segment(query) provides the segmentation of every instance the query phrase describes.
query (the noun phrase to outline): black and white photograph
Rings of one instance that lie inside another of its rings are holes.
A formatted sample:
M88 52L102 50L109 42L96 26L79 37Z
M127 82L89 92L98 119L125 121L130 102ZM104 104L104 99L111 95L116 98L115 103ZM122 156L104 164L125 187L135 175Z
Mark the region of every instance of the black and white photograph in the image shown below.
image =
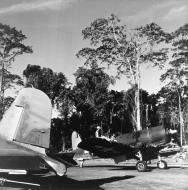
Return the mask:
M126 190L188 190L188 0L0 0L0 190Z

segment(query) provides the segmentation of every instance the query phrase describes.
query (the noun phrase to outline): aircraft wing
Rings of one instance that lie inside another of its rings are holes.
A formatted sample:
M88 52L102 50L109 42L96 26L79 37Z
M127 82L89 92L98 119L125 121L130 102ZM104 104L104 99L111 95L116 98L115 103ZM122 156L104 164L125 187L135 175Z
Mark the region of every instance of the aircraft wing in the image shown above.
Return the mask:
M109 141L105 139L99 138L89 138L84 140L80 143L78 145L79 148L86 150L94 154L94 155L98 156L102 158L112 158L114 159L122 155L124 155L125 159L135 158L134 157L134 156L137 151L136 149L128 145L121 144L114 141Z

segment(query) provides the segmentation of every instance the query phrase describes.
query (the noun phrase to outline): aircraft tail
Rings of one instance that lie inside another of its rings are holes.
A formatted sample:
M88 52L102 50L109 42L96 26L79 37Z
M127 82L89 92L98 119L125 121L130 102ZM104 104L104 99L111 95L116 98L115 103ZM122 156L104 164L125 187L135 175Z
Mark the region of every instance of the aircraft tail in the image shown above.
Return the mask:
M41 91L33 88L23 88L19 93L17 97L11 106L4 115L0 123L0 135L9 141L14 141L22 143L27 144L33 145L45 148L49 148L50 136L51 114L51 108L52 110L51 102L47 95Z
M78 143L79 145L81 141L82 141L80 135L75 131L73 131L72 136L72 149L74 153L74 159L78 161L83 160L87 158L87 160L89 156L92 157L89 155L88 157L88 154L89 152L82 149L78 147Z
M72 150L74 151L78 149L78 144L82 141L79 134L75 131L73 131L71 139L72 141Z

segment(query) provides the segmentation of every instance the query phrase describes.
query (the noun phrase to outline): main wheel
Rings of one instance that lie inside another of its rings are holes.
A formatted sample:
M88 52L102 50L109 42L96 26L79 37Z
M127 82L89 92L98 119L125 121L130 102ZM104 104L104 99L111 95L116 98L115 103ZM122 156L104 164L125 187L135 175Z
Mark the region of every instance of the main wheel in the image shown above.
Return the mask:
M147 168L147 163L144 161L138 161L136 165L137 170L140 172L145 172Z
M167 162L163 160L157 162L157 167L160 169L166 169L167 167Z

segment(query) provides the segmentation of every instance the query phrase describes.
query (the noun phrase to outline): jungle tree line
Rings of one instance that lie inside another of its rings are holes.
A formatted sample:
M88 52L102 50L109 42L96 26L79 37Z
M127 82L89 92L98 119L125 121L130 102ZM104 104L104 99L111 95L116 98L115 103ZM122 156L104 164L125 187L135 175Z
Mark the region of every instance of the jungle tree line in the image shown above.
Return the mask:
M136 87L135 94L135 106L134 110L133 115L134 126L135 130L142 130L141 122L140 101L140 67L144 64L149 62L150 64L161 67L167 59L167 53L165 48L159 48L160 43L166 42L170 39L170 35L164 32L161 27L154 23L147 24L146 26L141 27L132 29L128 29L127 26L122 24L120 19L116 16L112 14L109 18L100 18L95 20L87 27L82 31L83 39L86 39L90 41L90 47L83 48L78 52L77 56L85 58L84 64L91 66L94 64L111 66L117 70L117 78L121 75L126 75L130 80L131 85Z
M105 73L102 68L96 66L91 68L79 67L75 73L76 84L71 87L66 78L62 73L57 73L48 68L42 68L37 65L28 65L26 69L22 72L27 79L28 84L32 84L33 87L38 88L45 92L51 100L53 105L59 110L59 119L52 119L52 144L56 146L58 141L60 145L64 139L70 136L73 130L75 130L81 134L82 138L85 138L94 135L97 125L100 125L103 129L104 134L108 135L113 134L130 132L134 130L134 123L132 120L132 112L134 108L134 103L135 87L132 88L125 92L125 91L117 92L119 91L109 90L109 85L114 82L114 78ZM157 95L149 95L146 91L141 89L140 92L140 99L142 100L141 109L142 118L141 122L143 126L150 127L158 125L159 123L157 115ZM49 80L55 82L51 82L48 86ZM50 92L54 92L52 97Z
M111 66L116 68L118 77L122 74L126 75L130 79L132 86L136 88L135 93L135 100L132 112L132 117L135 124L134 126L135 130L139 130L144 127L141 123L142 114L141 116L140 94L140 67L144 64L148 63L154 66L156 66L162 69L168 63L169 69L161 76L161 80L165 85L159 94L163 94L166 89L169 94L174 93L177 99L175 109L170 110L174 117L170 117L172 123L174 123L173 119L177 118L176 124L180 126L181 145L182 143L182 138L183 130L185 130L186 114L186 104L187 94L186 90L187 86L187 72L188 66L187 62L188 52L188 34L187 36L188 29L188 25L186 24L174 32L170 33L165 32L161 27L154 23L150 23L144 26L138 28L130 29L121 23L120 19L114 15L107 18L100 18L95 20L87 27L82 31L83 39L85 40L89 40L91 46L81 49L76 56L84 58L84 64L91 67L94 64ZM161 98L162 104L166 103L171 100L167 98L168 96ZM164 109L160 111L162 112L164 117Z
M18 31L15 27L11 27L8 25L0 23L0 67L1 65L0 74L0 105L1 103L0 110L0 119L1 119L4 112L7 108L7 104L9 106L13 99L10 97L5 97L4 94L5 90L8 89L14 85L14 84L19 85L23 85L23 80L22 82L21 77L15 74L11 74L8 70L11 66L17 56L26 53L32 53L32 48L29 46L24 45L23 41L27 38L26 37L22 32L23 31Z
M76 84L72 87L63 73L57 73L48 68L42 68L37 65L28 65L23 74L27 80L27 84L43 91L50 97L52 104L60 111L60 119L53 120L52 124L54 125L53 135L61 139L62 135L69 136L72 130L77 130L84 137L91 136L96 125L102 126L104 133L123 133L141 129L142 128L151 127L162 124L169 128L186 129L188 121L187 95L188 61L188 23L171 33L166 33L161 27L154 23L130 30L123 24L117 16L112 15L108 18L102 18L94 20L91 25L82 30L83 39L90 42L89 47L79 50L77 54L77 58L83 58L84 62L83 67L78 68L74 75ZM8 66L10 66L16 56L23 53L32 53L31 47L23 45L22 42L26 37L14 28L12 29L6 25L1 25L1 37L0 39L2 48L7 46L7 50L3 52L13 50L12 58L5 60L2 52L0 56L1 62L1 104L3 108L9 106L6 106L4 95L5 87L10 85L15 81L19 84L23 85L21 77L12 75L8 70ZM140 88L140 69L144 64L148 64L162 68L168 63L168 70L161 76L161 80L164 84L161 90L156 94L149 95L146 91ZM109 85L114 83L122 75L126 75L130 82L130 89L126 91L117 92L109 89ZM114 68L117 72L115 77L109 76L105 71L105 66ZM6 71L11 76L9 82L5 82ZM18 32L11 33L12 30ZM4 64L7 63L6 70ZM9 105L12 100L9 99ZM5 111L3 109L1 115ZM19 35L19 38L14 35Z

